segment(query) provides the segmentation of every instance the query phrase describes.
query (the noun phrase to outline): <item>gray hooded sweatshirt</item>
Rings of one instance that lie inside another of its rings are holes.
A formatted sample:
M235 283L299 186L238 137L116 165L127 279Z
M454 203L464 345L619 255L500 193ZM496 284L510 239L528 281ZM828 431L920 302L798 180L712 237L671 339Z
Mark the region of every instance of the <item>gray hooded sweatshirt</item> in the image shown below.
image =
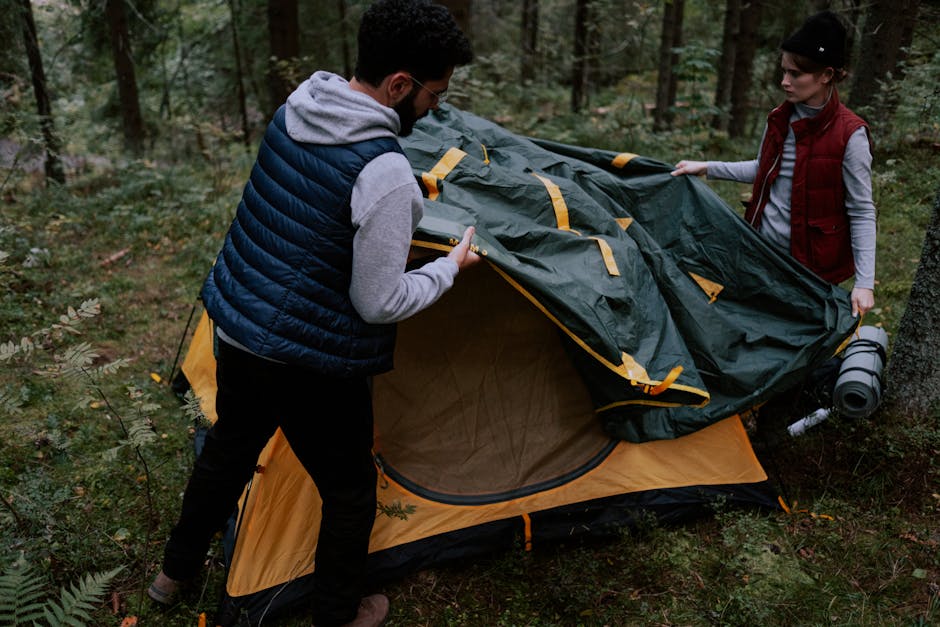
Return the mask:
M365 321L372 323L393 323L406 318L431 305L452 285L459 268L453 260L441 257L413 271L405 272L412 236L423 214L423 198L408 161L401 153L386 153L369 162L360 173L354 185L351 198L351 217L355 229L350 297L353 305ZM343 77L319 70L298 87L287 100L285 121L288 134L295 141L325 145L345 144L385 137L397 138L400 127L398 114L366 94L353 90Z

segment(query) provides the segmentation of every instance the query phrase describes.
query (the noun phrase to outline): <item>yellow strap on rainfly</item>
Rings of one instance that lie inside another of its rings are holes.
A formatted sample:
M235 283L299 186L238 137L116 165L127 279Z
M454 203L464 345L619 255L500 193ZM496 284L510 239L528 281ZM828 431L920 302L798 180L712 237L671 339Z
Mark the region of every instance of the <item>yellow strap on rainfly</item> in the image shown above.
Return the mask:
M570 230L570 226L568 213L568 209L559 187L550 180L535 173L531 174L541 181L548 191L553 207L556 219L557 228L561 230Z
M862 325L861 318L856 326L856 327L852 334L848 336L836 350L833 354L836 355L841 354L852 340L860 337L860 329Z
M677 379L683 370L683 367L680 365L673 368L661 383L649 389L648 393L652 396L656 396L667 390Z
M437 184L438 180L443 180L466 155L465 152L455 147L451 147L434 167L428 172L422 173L422 180L428 192L428 198L431 200L436 200L440 193Z
M627 228L633 223L633 218L629 217L623 218L617 218L615 219L617 223L623 230L627 230Z
M709 303L715 302L717 296L723 289L723 285L705 278L693 272L688 273L699 286L710 298Z
M622 168L631 160L638 155L631 153L619 153L612 161L612 165L618 168Z
M597 236L590 236L590 238L595 240L598 244L606 267L610 276L620 276L620 273L613 255L613 252L608 242Z
M614 363L605 358L590 346L581 338L573 332L554 315L533 295L497 265L490 266L543 313L546 317L563 331L580 347L598 362L618 375L630 381L631 385L642 388L642 382L647 382L648 387L651 387L651 382L645 368L638 363L634 358L625 352L621 352L621 364ZM617 402L595 410L599 413L612 407L628 404L641 404L663 406L677 406L681 403L644 399L625 402ZM671 385L672 388L692 393L703 399L698 407L704 406L710 399L710 394L705 390L685 385Z
M532 551L532 538L531 519L528 513L522 513L521 517L522 516L524 524L524 543L525 551Z

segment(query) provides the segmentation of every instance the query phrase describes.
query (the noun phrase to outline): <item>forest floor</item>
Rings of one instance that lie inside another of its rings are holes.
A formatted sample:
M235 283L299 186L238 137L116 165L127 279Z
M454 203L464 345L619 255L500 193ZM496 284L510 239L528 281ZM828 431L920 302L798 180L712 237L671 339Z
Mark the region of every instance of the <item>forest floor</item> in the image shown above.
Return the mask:
M0 366L0 399L8 412L0 426L0 564L28 567L40 575L52 600L60 598L59 587L122 565L104 602L94 606L95 625L119 625L133 615L141 626L196 625L200 613L214 614L224 575L217 549L195 591L167 610L155 607L142 593L158 568L161 550L192 463L193 424L169 386L202 280L215 257L251 161L241 155L209 157L203 164L131 162L116 170L95 166L63 187L46 190L12 180L3 191L0 274L4 287L0 296L0 341L18 344L87 301L96 301L101 313L80 320L81 337L66 332L48 345L58 348L5 360ZM930 625L940 621L940 429L937 416L923 423L881 411L863 422L834 419L760 454L763 464L791 510L755 511L716 506L711 515L678 525L643 524L601 540L572 540L527 550L511 550L418 572L384 588L393 603L388 625ZM940 173L923 171L933 157L929 147L910 145L885 156L877 181L880 216L878 305L867 320L893 332L904 307ZM86 342L93 379L41 376L76 357L64 351ZM156 437L134 440L134 421L143 419ZM265 625L308 625L310 619L298 614ZM741 189L718 186L731 204ZM114 360L126 360L114 373L106 368Z

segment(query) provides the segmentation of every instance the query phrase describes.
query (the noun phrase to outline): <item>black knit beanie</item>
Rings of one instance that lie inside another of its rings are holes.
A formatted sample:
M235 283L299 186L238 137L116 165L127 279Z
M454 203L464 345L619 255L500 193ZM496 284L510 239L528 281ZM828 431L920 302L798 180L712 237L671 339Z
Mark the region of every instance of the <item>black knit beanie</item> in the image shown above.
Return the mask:
M782 50L801 55L825 66L840 69L845 66L845 52L846 30L842 21L835 13L828 11L823 11L808 18L800 28L789 36L781 45Z

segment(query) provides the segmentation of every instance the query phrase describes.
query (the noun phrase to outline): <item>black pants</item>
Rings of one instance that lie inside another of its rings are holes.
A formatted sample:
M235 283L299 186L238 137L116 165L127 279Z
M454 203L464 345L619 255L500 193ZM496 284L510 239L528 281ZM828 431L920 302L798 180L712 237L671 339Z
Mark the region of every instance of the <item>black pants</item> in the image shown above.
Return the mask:
M354 618L362 594L369 540L376 512L376 471L372 457L373 421L371 398L366 378L329 378L304 368L270 362L219 341L217 371L217 421L207 434L205 445L196 462L184 495L181 516L171 534L164 553L164 572L173 579L188 580L200 570L212 538L234 511L239 497L255 469L259 453L280 426L292 450L314 480L322 500L322 516L315 558L314 587L314 622L318 625L342 624Z

